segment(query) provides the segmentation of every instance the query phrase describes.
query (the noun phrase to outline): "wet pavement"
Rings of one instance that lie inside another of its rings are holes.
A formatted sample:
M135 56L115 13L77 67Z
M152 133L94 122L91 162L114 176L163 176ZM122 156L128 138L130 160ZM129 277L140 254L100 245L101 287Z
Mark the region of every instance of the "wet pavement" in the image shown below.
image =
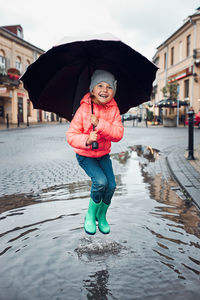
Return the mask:
M173 137L170 130L144 128L126 128L124 141L113 145L112 156L113 166L116 174L117 188L108 212L108 218L111 228L110 235L102 235L98 230L95 236L86 235L83 230L83 221L87 208L90 191L90 181L78 166L71 148L66 145L64 133L67 129L62 125L55 127L20 131L20 133L0 134L0 140L5 147L2 153L1 175L2 181L0 204L0 300L47 299L173 299L199 299L200 259L200 216L199 211L184 194L179 186L173 180L166 164L165 157L173 147L184 146L186 133L184 129L175 131Z

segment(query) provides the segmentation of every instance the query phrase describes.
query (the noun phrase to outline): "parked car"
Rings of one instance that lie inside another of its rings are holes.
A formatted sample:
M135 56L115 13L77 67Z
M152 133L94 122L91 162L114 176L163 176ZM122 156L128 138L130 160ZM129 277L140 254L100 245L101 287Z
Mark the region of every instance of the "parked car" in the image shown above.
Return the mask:
M194 126L198 126L199 129L200 127L200 112L198 112L194 117ZM188 117L185 122L186 125L188 125Z
M134 120L138 117L136 115L130 114L128 113L126 113L122 115L122 122L129 120Z

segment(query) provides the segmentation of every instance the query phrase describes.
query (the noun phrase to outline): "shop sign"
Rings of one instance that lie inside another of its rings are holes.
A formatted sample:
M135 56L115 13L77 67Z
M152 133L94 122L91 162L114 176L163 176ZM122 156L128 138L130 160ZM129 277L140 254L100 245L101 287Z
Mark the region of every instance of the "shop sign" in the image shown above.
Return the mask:
M180 72L175 74L171 76L170 76L168 81L169 83L173 82L177 80L179 80L190 75L192 75L193 71L193 66L192 66L190 67L189 67Z
M26 94L19 92L18 91L17 96L22 97Z

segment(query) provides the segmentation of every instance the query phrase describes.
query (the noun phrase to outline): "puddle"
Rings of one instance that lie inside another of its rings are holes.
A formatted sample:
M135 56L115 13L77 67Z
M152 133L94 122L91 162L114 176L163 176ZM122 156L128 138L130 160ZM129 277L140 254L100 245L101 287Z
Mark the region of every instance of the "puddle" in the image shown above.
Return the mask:
M105 236L98 231L95 236L87 236L82 228L89 199L90 189L90 181L85 181L58 186L42 190L38 194L30 195L25 194L2 197L0 201L0 256L1 272L0 279L1 299L75 299L133 299L133 294L135 299L168 299L172 296L176 299L199 299L200 259L200 213L186 198L178 186L168 175L163 177L160 171L165 169L165 164L159 151L148 146L137 145L129 148L127 151L112 155L114 168L122 171L117 173L116 179L118 186L108 213L108 219L111 229L111 233Z

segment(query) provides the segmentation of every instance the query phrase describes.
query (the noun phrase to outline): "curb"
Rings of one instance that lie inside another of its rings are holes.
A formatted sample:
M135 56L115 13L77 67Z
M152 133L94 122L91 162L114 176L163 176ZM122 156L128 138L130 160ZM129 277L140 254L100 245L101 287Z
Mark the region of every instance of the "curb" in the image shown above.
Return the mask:
M174 154L170 153L166 158L166 161L169 169L173 177L185 192L189 198L193 201L196 206L200 209L200 173L197 172L190 164L185 158L183 153L178 150L173 153Z
M0 127L0 133L1 131L5 131L9 132L7 131L20 130L24 130L34 128L44 127L56 125L64 125L68 124L64 122L61 123L56 121L54 122L44 122L32 123L31 122L29 126L27 126L23 124L20 126L19 127L15 126L12 125L12 126L8 128L1 126Z

